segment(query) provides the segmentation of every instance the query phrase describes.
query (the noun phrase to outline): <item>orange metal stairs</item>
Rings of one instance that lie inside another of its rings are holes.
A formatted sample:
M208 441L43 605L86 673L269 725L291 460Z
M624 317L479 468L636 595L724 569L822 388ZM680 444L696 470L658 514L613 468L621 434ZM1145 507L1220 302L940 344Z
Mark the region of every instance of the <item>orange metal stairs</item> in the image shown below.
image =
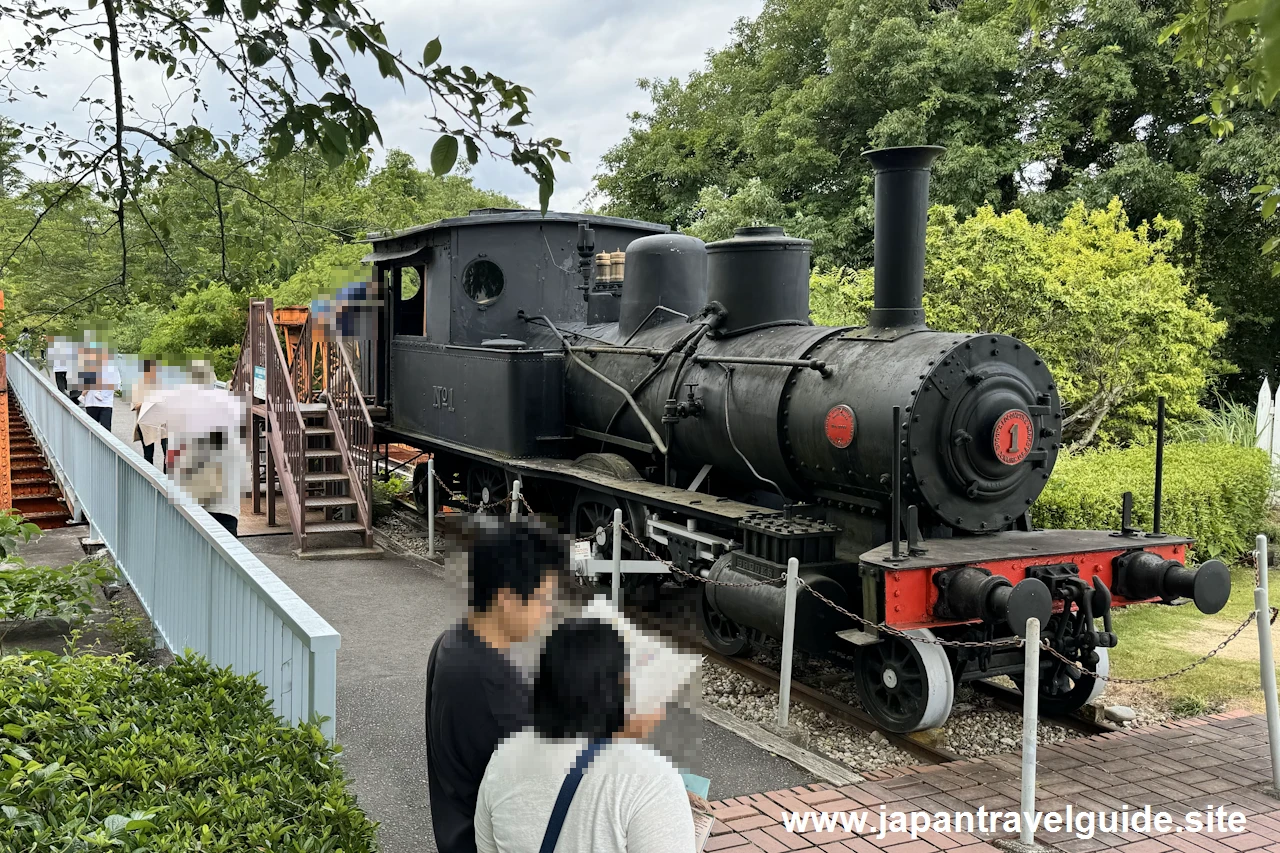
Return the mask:
M12 506L28 521L36 524L42 529L53 529L68 526L71 522L72 515L42 449L32 433L17 401L11 394L5 394L8 399L8 459Z

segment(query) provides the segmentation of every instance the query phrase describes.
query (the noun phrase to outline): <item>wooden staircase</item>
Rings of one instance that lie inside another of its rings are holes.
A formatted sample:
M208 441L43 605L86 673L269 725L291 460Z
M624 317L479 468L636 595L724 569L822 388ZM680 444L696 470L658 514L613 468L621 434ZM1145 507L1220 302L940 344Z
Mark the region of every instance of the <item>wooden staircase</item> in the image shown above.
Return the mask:
M368 409L342 348L332 336L316 335L308 311L298 308L274 309L269 299L252 301L244 345L230 387L253 400L253 511L259 514L265 496L268 525L275 525L277 496L283 499L300 558L377 557L383 552L373 544L371 492L373 431Z
M46 530L64 527L71 523L72 515L46 457L27 423L17 399L8 393L8 419L9 471L12 507L28 521Z

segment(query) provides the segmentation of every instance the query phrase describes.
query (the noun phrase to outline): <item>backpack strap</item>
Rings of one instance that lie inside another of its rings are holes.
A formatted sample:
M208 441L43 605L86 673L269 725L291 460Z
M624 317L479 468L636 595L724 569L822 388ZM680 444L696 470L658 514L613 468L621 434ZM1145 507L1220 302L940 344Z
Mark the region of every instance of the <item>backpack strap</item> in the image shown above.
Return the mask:
M584 772L604 746L608 743L608 739L598 739L590 742L580 753L561 786L540 849L540 853L553 853L564 826L568 811L583 777Z

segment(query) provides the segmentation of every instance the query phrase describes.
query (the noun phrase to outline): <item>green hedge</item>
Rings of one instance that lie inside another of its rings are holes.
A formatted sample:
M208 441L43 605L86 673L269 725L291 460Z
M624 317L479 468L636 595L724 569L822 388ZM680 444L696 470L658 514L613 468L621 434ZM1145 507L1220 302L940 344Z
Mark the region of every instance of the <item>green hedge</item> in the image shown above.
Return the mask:
M265 850L361 853L377 850L376 827L357 806L329 744L315 725L288 726L273 715L261 684L194 658L181 658L164 669L147 668L123 658L58 657L45 653L0 658L0 850L27 851L115 850L160 853Z
M1265 452L1230 444L1170 444L1165 448L1162 524L1164 532L1196 537L1195 558L1233 557L1252 548L1254 538L1263 523L1271 473ZM1154 447L1091 451L1059 459L1048 484L1033 508L1033 521L1040 528L1117 529L1120 523L1121 495L1126 491L1133 491L1135 526L1150 530L1154 490Z

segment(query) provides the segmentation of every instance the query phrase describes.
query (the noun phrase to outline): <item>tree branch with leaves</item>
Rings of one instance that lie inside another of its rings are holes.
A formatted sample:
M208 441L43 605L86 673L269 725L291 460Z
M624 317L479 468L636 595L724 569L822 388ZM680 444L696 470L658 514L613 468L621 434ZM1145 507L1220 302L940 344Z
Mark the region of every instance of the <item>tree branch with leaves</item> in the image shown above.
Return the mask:
M85 10L49 0L0 0L0 18L18 23L24 36L0 57L0 97L11 104L27 104L50 97L40 86L42 74L70 62L88 83L75 102L58 106L86 120L78 127L27 121L12 124L25 152L46 165L51 180L89 186L113 212L119 243L119 285L130 281L128 213L132 204L145 223L147 236L164 245L164 222L153 222L137 201L167 161L176 161L213 185L222 236L222 276L226 279L226 225L221 206L239 194L300 226L313 224L271 202L245 184L209 168L201 154L215 147L241 160L261 158L268 167L298 150L315 151L331 168L360 156L382 137L375 112L362 101L352 76L356 63L371 63L380 78L425 96L433 111L426 118L441 135L432 149L431 164L438 175L451 171L462 153L471 165L483 154L511 162L535 180L544 212L555 185L554 161L570 159L559 138L526 136L530 90L492 73L442 63L443 48L436 38L410 57L389 45L383 24L356 0L206 0L91 0ZM169 95L166 102L147 105L130 90L122 65L152 67ZM210 96L205 91L211 80L221 81L237 115L236 126L211 130ZM31 223L29 231L0 252L10 257L43 225L44 213ZM97 73L79 70L97 63Z

